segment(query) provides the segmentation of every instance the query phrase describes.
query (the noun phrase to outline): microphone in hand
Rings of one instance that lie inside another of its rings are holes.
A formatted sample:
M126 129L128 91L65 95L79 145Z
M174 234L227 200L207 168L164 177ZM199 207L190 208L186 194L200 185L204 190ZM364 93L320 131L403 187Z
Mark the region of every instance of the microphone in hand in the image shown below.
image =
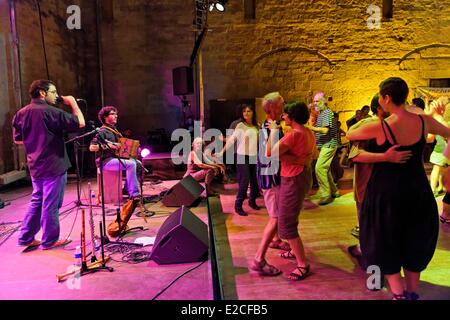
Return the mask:
M65 99L61 96L58 96L56 99L56 103L64 103ZM74 98L76 102L82 102L86 103L86 100L78 98Z

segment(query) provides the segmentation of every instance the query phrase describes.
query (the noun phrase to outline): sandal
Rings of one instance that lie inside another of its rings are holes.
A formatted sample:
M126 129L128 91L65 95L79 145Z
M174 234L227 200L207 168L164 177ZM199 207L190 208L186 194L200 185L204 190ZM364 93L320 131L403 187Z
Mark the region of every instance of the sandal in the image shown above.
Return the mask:
M255 260L253 260L252 264L248 267L253 271L258 272L259 275L266 276L276 276L282 273L283 272L274 266L269 264L268 264L266 260L265 259L259 262Z
M280 257L282 257L284 259L295 259L295 255L293 254L291 250L287 251L286 251L282 253L280 253Z
M308 265L304 267L297 266L296 268L300 273L300 274L293 272L290 273L289 278L290 280L297 281L305 279L309 274L310 276L310 265Z
M443 216L439 216L439 219L441 223L446 224L450 224L450 218L448 219L444 218Z
M286 242L281 240L276 240L278 241L271 241L271 243L269 245L270 248L272 248L286 251L290 251L291 249L289 243Z
M393 296L392 300L408 300L407 298L404 294L404 293L400 294L393 294Z
M281 257L285 259L295 259L295 255L291 252L291 250L284 252L280 254L280 258Z

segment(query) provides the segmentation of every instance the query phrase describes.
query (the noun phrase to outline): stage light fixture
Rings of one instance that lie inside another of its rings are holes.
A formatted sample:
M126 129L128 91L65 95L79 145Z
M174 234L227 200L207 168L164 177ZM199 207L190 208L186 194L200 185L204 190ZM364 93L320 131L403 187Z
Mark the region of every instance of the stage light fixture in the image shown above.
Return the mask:
M216 9L221 12L223 12L225 9L224 5L220 3L216 3Z
M143 148L141 151L141 157L144 158L148 156L151 152L148 148Z
M226 11L225 10L225 5L227 4L228 0L219 0L212 3L211 4L209 8L209 11L213 11L214 7L220 12Z

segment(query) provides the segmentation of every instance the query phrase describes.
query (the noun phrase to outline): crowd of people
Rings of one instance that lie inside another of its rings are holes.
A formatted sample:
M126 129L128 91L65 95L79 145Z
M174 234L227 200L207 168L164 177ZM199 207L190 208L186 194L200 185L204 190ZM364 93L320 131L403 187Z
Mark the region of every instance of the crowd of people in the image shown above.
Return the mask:
M355 170L354 191L358 219L357 234L361 244L348 247L350 254L357 258L362 267L379 266L383 275L387 280L394 299L418 300L417 288L421 273L427 266L433 256L437 241L439 218L442 223L450 223L450 193L444 197L444 210L439 217L435 196L443 191L446 184L450 185L450 177L445 178L447 163L445 148L450 128L442 116L449 101L443 98L427 104L418 97L407 103L409 89L405 81L399 78L388 78L380 84L380 89L369 105L363 107L358 114L347 121L348 131L346 136L351 146L348 157ZM271 92L264 97L262 104L267 119L261 125L256 124L254 107L250 105L241 106L242 117L233 123L235 130L222 151L214 155L220 159L235 141L237 157L243 161L237 164L237 177L239 189L235 204L236 213L243 216L247 215L242 206L250 183L249 207L258 210L255 199L261 192L269 217L256 253L248 268L262 275L273 276L281 274L281 270L266 260L266 254L269 247L284 250L280 257L296 260L296 268L289 273L289 280L301 280L310 275L311 269L298 229L300 212L304 201L310 192L314 174L318 185L318 192L308 198L317 201L317 205L327 205L340 195L331 168L331 164L340 145L341 130L336 115L328 106L328 100L323 92L318 92L309 106L299 100L285 104L283 97L277 92ZM429 183L424 166L424 150L433 140L437 140L430 161L439 168L437 176L434 171ZM273 159L278 159L278 170L268 170L274 166ZM260 161L261 154L270 157L271 161Z
M441 98L427 103L417 98L408 103L409 87L403 79L393 77L383 81L369 106L364 106L359 113L347 121L348 128L347 137L352 145L348 157L355 167L354 194L359 224L359 244L349 248L350 255L358 257L362 267L377 265L387 280L394 300L417 300L420 275L432 259L437 244L439 221L450 225L450 173L447 169L450 148L446 148L450 127L444 116L449 99ZM295 260L296 266L288 275L294 281L302 280L311 274L312 267L307 256L298 225L304 200L309 196L315 175L319 191L309 199L316 199L318 205L327 205L340 195L331 167L340 143L341 130L337 116L328 105L328 99L323 92L318 92L309 106L300 100L286 103L279 92L271 92L264 97L262 104L266 117L262 124L257 124L255 107L250 104L239 105L240 118L233 122L233 134L226 139L224 148L213 153L205 152L205 142L200 138L194 139L188 159L186 175L205 182L208 196L217 196L210 185L215 178L227 179L225 155L233 152L237 174L238 190L235 201L235 213L241 216L248 216L244 203L250 186L248 205L252 210L260 210L255 200L262 194L269 217L256 252L249 269L265 276L278 276L282 271L265 259L268 248L280 249L282 258ZM69 164L63 138L64 133L75 131L85 126L85 120L74 98L70 96L59 97L55 86L51 81L39 80L32 83L29 92L32 99L31 103L17 112L12 121L15 142L25 146L33 187L32 199L20 231L19 245L40 247L49 249L68 244L67 239L59 239L59 209L62 203ZM90 150L97 155L97 165L107 171L126 171L126 189L131 198L142 197L138 182L140 162L134 159L118 159L114 152L120 147L119 140L123 136L116 128L118 113L116 107L108 106L100 110L98 117L102 125L90 144ZM436 141L430 161L434 166L429 183L424 166L424 148L434 140ZM443 211L439 217L435 196L445 192ZM73 109L71 114L53 106L58 98ZM34 238L41 227L43 231L42 241ZM368 115L369 108L374 116Z

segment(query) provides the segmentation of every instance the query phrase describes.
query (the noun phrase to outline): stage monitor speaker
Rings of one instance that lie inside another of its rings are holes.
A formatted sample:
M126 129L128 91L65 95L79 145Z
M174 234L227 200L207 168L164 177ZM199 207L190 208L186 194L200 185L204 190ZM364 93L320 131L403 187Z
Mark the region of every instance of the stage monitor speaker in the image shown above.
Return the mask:
M197 200L205 189L200 183L195 180L192 176L188 175L171 188L163 197L162 202L165 206L170 207L176 207L184 205L189 207Z
M185 263L201 261L206 259L209 247L208 230L207 225L187 208L183 206L171 214L164 222L158 231L150 257L150 259L154 261L158 264L168 264Z
M193 72L192 67L180 67L173 69L172 73L173 77L173 94L178 96L189 95L194 93L194 89Z

